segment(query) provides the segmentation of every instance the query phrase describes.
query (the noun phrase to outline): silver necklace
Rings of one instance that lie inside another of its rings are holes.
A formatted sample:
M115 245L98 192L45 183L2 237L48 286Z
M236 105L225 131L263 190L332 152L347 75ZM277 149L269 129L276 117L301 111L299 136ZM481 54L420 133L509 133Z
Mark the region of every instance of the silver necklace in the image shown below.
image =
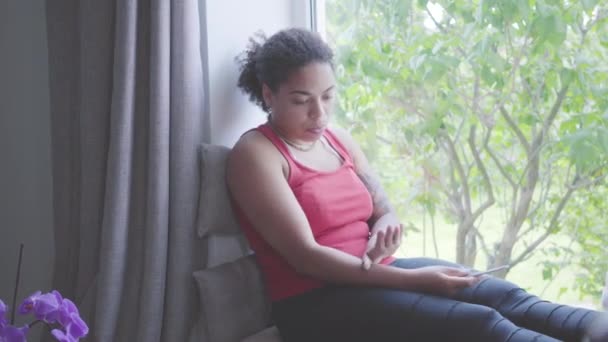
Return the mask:
M316 146L317 140L316 140L308 145L299 144L288 139L278 132L278 131L270 121L269 120L269 125L275 134L283 141L288 145L299 151L306 152L310 151Z

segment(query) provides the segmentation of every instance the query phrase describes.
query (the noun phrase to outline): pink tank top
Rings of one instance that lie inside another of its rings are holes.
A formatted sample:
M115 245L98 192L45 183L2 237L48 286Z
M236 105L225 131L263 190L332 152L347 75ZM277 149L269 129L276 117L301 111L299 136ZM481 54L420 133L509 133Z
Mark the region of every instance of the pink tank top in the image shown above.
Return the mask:
M337 249L357 257L362 257L367 245L369 230L367 222L371 216L373 209L371 196L355 172L352 159L346 149L328 128L323 135L332 147L341 156L343 163L337 170L328 172L318 171L301 164L295 160L285 144L266 123L255 128L272 142L288 162L289 170L288 183L308 219L315 239L319 244ZM239 208L235 205L235 210L241 226L255 254L266 284L271 300L275 301L306 292L326 285L322 281L297 273L257 232ZM391 257L382 261L383 265L391 262L395 259Z

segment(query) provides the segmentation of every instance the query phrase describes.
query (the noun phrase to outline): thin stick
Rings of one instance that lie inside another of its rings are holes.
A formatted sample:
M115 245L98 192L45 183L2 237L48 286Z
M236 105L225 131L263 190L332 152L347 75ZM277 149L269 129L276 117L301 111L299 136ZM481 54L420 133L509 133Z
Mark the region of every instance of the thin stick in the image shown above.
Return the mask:
M24 246L21 242L19 252L17 272L15 284L14 292L12 300L11 317L11 324L14 324L16 305L17 296L18 292L20 277L21 268L23 251Z

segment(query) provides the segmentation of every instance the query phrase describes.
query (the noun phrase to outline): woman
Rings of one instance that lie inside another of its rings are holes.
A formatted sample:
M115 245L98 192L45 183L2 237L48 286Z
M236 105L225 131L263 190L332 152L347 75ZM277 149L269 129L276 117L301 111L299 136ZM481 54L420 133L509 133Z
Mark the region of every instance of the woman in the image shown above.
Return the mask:
M392 255L401 242L401 228L397 217L361 149L346 131L328 127L337 90L334 76L332 51L316 34L300 29L288 29L259 42L252 39L250 47L240 60L241 70L238 86L268 114L268 122L244 134L232 150L228 161L227 180L241 225L255 253L273 304L273 317L285 342L300 341L553 341L557 339L579 341L598 313L549 303L529 294L514 284L492 277L473 277L464 267L444 261L428 259L394 259Z

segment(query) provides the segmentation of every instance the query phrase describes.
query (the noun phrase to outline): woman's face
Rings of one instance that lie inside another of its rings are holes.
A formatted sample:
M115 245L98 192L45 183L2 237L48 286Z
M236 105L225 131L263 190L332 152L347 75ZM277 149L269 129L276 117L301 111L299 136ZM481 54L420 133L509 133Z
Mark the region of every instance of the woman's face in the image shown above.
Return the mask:
M311 142L320 138L327 126L333 107L336 88L333 70L328 63L312 63L295 70L285 82L279 86L276 92L272 92L269 87L263 85L263 93L265 101L271 109L271 121L274 126L284 137L297 142Z

